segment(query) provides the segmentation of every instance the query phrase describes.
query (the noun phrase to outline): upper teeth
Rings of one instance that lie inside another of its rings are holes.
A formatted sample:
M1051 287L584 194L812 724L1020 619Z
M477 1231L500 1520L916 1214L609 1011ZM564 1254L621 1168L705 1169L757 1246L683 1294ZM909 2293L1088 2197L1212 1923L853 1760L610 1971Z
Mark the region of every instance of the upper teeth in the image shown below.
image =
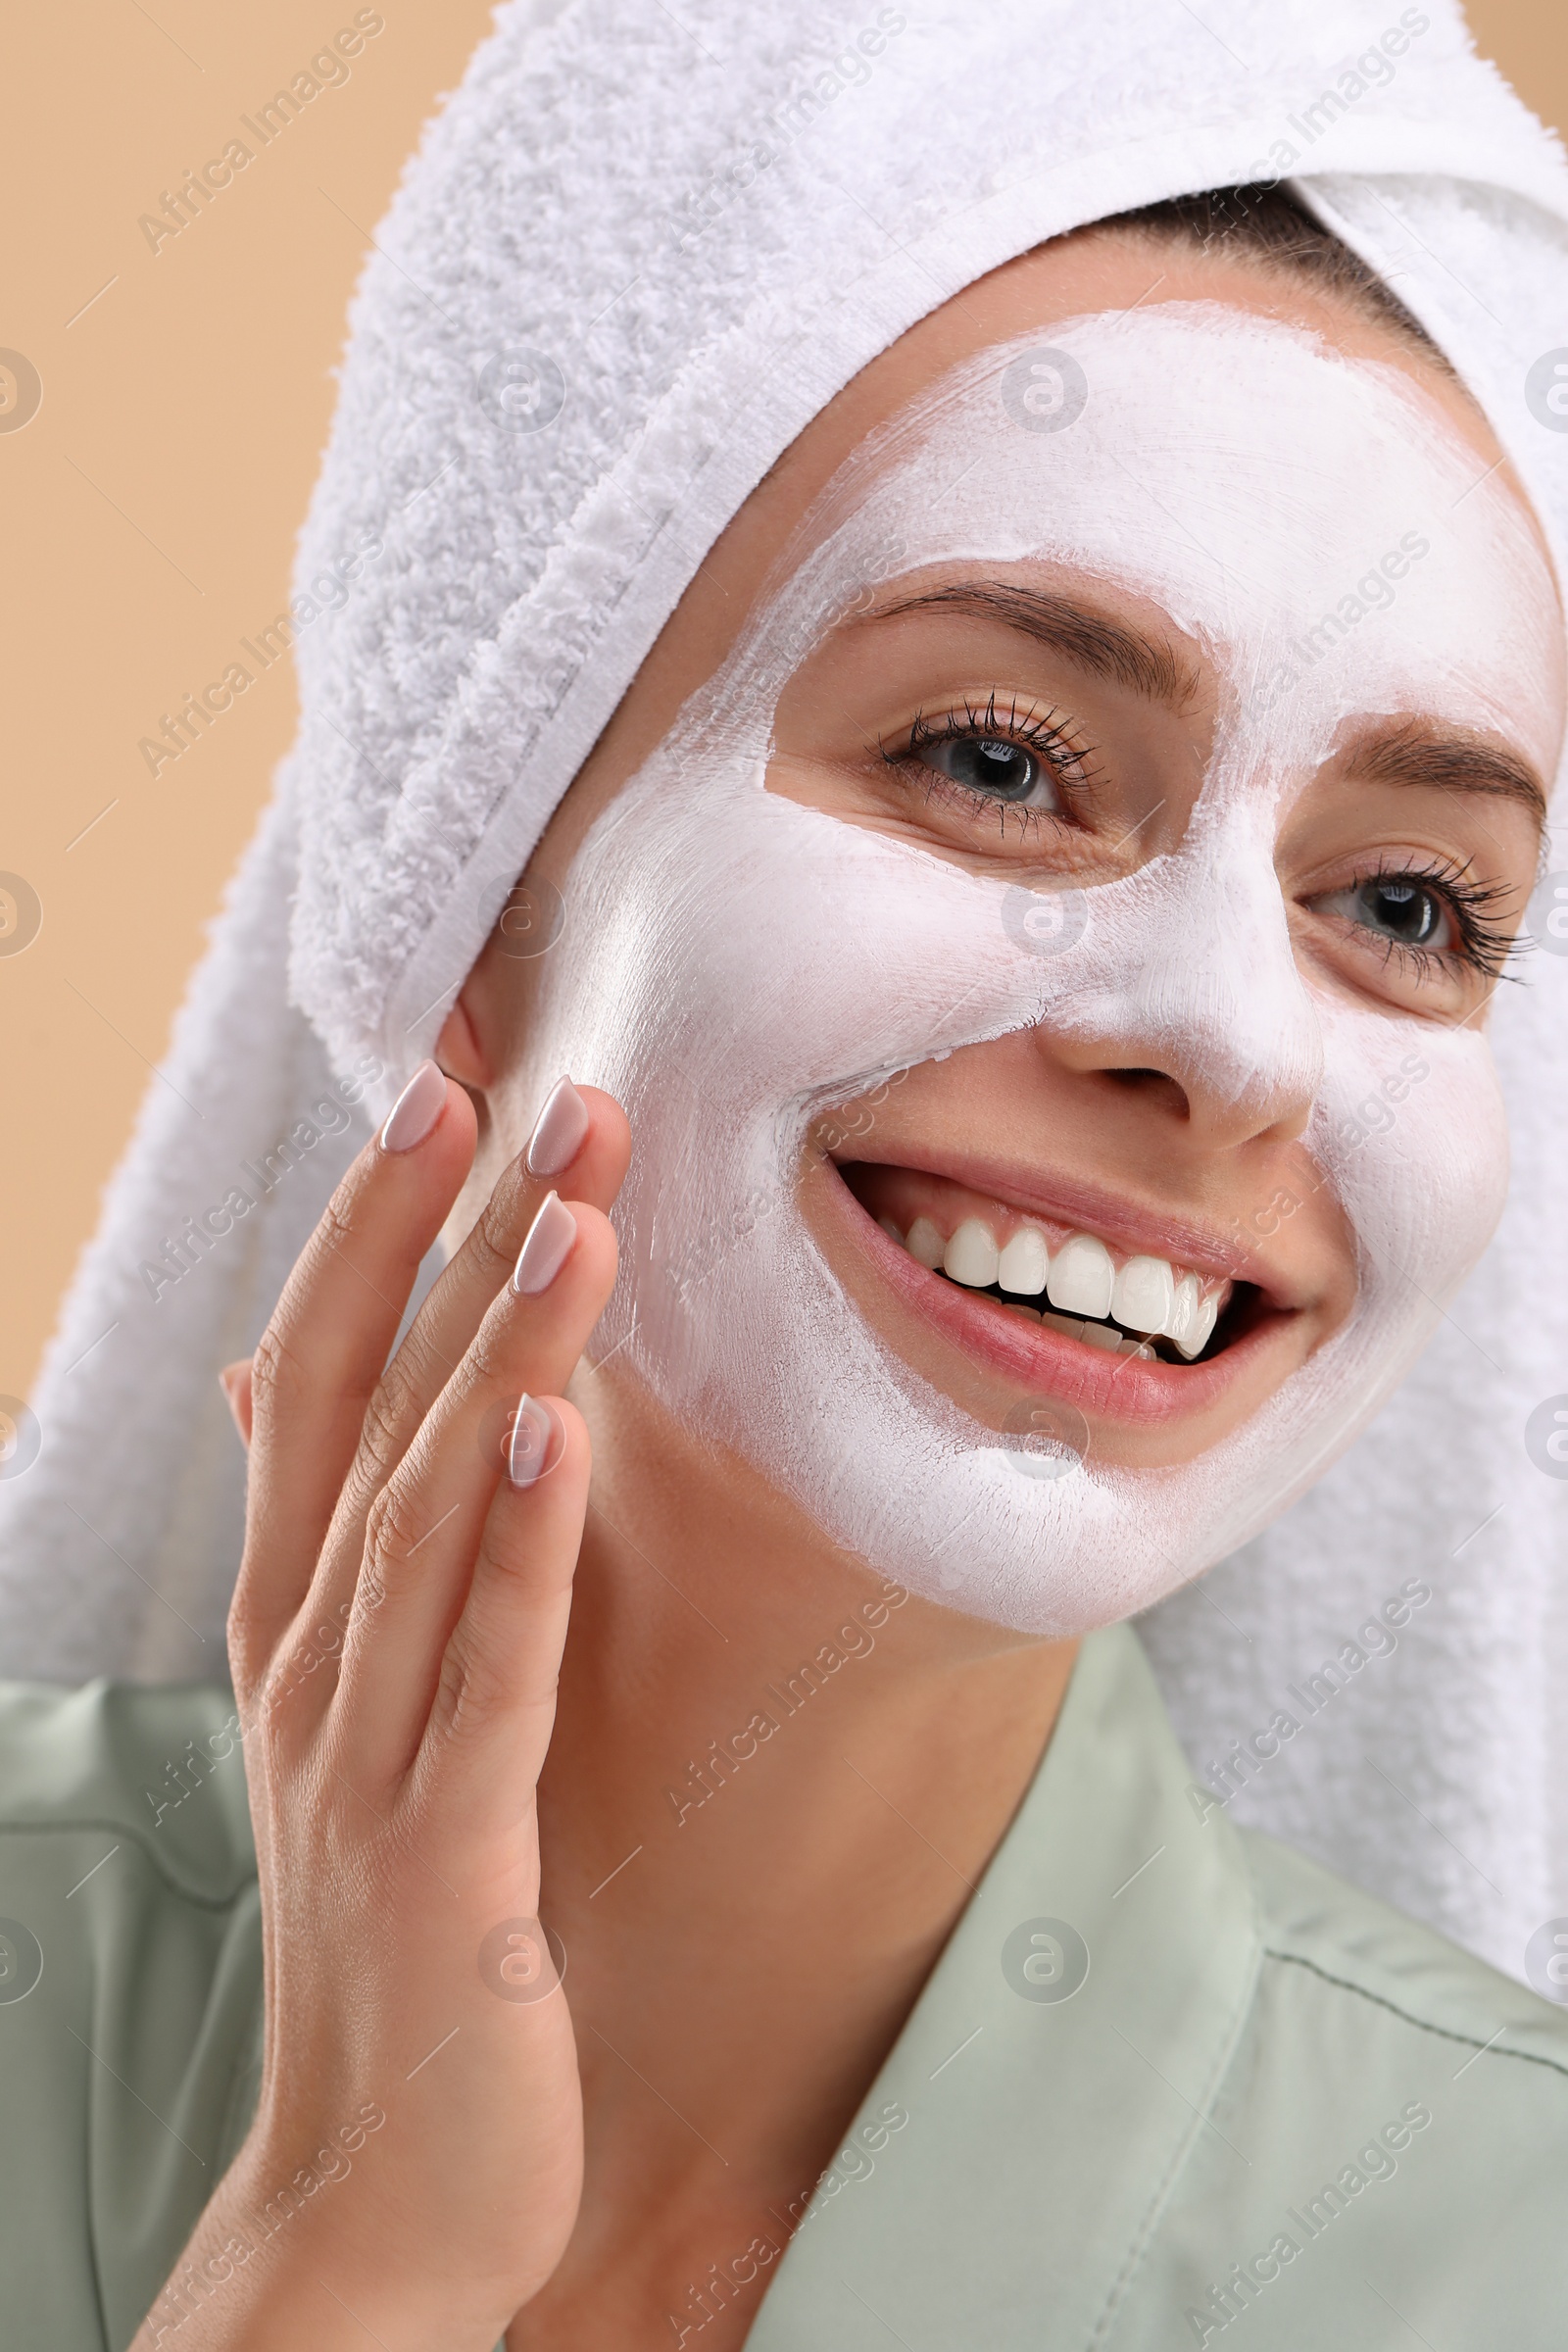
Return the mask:
M1130 1332L1168 1337L1188 1360L1200 1355L1232 1290L1229 1282L1206 1285L1194 1271L1178 1273L1165 1258L1143 1254L1128 1257L1118 1268L1102 1241L1082 1231L1069 1235L1052 1257L1045 1233L1037 1226L1019 1225L1003 1245L983 1219L968 1217L946 1239L932 1220L920 1215L903 1238L904 1247L922 1264L969 1288L999 1287L1021 1298L1046 1294L1053 1307L1078 1317L1110 1318ZM884 1218L884 1227L898 1239L898 1226Z

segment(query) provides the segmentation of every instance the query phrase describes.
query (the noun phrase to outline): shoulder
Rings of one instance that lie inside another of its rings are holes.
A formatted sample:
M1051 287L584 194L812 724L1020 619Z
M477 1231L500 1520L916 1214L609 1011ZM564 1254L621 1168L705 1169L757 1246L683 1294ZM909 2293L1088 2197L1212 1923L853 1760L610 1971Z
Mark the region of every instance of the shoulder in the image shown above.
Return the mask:
M1238 2328L1275 2352L1317 2352L1328 2343L1508 2344L1513 2352L1555 2352L1568 2297L1568 2024L1554 2007L1421 1925L1261 1834L1226 1828L1239 1866L1252 1886L1255 1971L1220 2082L1166 2196L1113 2335L1119 2352L1163 2352L1176 2341L1211 2346Z
M1428 2342L1506 2342L1524 2352L1559 2344L1568 2278L1568 2019L1551 2004L1380 1900L1258 1833L1241 1831L1237 1846L1256 1896L1259 1936L1255 1985L1221 2086L1185 2172L1184 2192L1166 2212L1152 2271L1196 2342L1210 2343L1246 2319L1250 2301L1267 2300L1266 2340L1288 2352L1331 2342L1404 2339L1389 2309Z
M219 1685L138 1686L99 1681L76 1689L0 1682L0 1830L24 1847L100 1827L136 1843L156 1879L191 1899L225 1900L255 1871L238 1720L230 1691Z
M1316 2352L1329 2342L1507 2343L1516 2352L1546 2352L1562 2343L1568 2281L1568 2017L1468 1952L1269 1837L1224 1825L1253 1900L1255 1967L1220 2081L1167 2193L1115 2336L1117 2352L1165 2352L1172 2341L1212 2345L1236 2328L1277 2352Z
M1304 1856L1254 1830L1240 1833L1246 1861L1259 1897L1264 1957L1262 1997L1325 2021L1343 2017L1348 2036L1382 2038L1400 2048L1410 2035L1450 2044L1455 2069L1472 2056L1495 2060L1479 2071L1487 2091L1530 2083L1532 2092L1568 2127L1568 2010L1559 2009L1451 1941Z
M98 1683L76 1690L0 1683L0 2100L9 2128L0 2137L0 2340L86 2352L129 2340L249 2122L259 2057L261 1959L258 1899L241 1744L231 1694L220 1686L145 1688Z

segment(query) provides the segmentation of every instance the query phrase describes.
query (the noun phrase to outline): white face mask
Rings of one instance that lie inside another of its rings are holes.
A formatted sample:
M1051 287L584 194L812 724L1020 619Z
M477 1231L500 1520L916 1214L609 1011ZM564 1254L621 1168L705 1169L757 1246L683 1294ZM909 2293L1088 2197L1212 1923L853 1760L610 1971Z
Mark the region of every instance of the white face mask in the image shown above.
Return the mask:
M1507 1178L1502 1107L1482 1037L1302 985L1272 862L1283 800L1327 755L1348 717L1430 710L1458 725L1521 728L1533 753L1549 755L1558 655L1550 575L1513 503L1396 370L1340 357L1289 327L1200 304L1082 318L1051 330L1086 377L1088 405L1059 429L1040 430L1025 343L991 352L948 381L844 470L807 527L808 553L577 851L521 1078L539 1095L561 1069L612 1091L629 1111L635 1156L616 1213L623 1271L600 1337L684 1425L743 1455L839 1544L921 1593L1030 1633L1070 1636L1140 1610L1253 1533L1346 1446L1403 1375L1494 1228ZM1349 1317L1247 1423L1186 1466L1139 1470L1023 1450L908 1369L851 1303L803 1219L794 1191L810 1121L893 1070L1037 1023L1161 1066L1161 1049L1200 1062L1214 1091L1236 1102L1303 1079L1315 1108L1305 1141L1354 1234L1360 1288ZM1050 563L1152 601L1210 655L1227 689L1200 802L1179 850L1083 895L1087 925L1045 956L1007 907L1008 886L766 790L771 721L785 680L869 580L948 563ZM1369 576L1412 537L1422 543L1387 608ZM1388 1080L1397 1115L1370 1136L1355 1112Z

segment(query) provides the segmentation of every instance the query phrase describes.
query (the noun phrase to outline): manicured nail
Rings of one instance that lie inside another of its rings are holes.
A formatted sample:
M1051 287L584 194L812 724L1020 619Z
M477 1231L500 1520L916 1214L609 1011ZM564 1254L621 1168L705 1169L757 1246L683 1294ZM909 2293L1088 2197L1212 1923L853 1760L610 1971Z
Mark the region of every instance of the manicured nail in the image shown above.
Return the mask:
M526 1168L531 1175L554 1175L563 1171L576 1155L590 1127L588 1107L568 1076L563 1076L554 1086L539 1114L526 1150Z
M576 1237L576 1223L569 1210L552 1190L539 1208L520 1250L511 1283L515 1293L535 1297L548 1289L563 1265Z
M446 1102L446 1078L434 1060L428 1058L420 1064L398 1099L380 1133L381 1150L393 1153L408 1152L420 1143L437 1122Z
M532 1485L551 1464L558 1427L554 1414L544 1404L524 1394L519 1402L508 1452L508 1475L513 1487L526 1488Z

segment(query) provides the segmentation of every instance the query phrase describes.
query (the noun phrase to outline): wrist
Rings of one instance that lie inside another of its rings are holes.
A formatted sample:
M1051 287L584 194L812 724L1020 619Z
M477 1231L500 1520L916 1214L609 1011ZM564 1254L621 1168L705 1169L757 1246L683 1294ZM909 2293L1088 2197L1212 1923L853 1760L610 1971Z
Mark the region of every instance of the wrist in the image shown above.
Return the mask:
M294 2352L305 2342L316 2352L362 2352L370 2340L393 2352L492 2352L510 2318L485 2313L446 2276L436 2254L390 2222L385 2198L344 2193L356 2165L331 2163L330 2145L310 2164L299 2163L297 2133L285 2155L270 2134L258 2131L240 2151L147 2314L130 2352ZM368 2179L352 2184L369 2192Z

